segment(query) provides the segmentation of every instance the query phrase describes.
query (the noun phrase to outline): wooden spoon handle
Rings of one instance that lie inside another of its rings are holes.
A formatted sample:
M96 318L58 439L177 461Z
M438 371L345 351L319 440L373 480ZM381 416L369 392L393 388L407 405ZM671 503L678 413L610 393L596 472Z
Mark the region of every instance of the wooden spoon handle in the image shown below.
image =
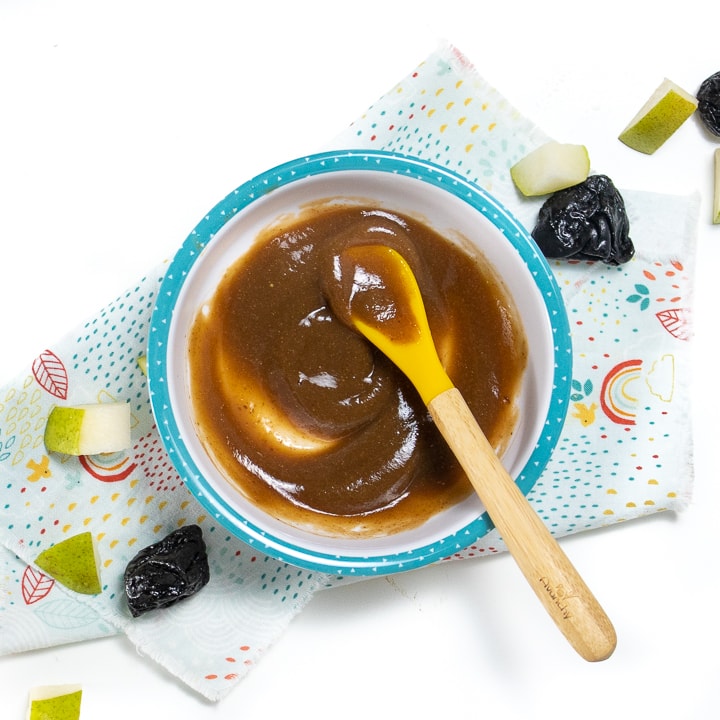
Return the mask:
M428 408L437 426L462 466L509 550L534 591L563 634L582 657L589 661L600 661L609 657L616 647L616 634L611 622L568 558L503 466L475 419L459 391L453 388L439 394L428 403Z

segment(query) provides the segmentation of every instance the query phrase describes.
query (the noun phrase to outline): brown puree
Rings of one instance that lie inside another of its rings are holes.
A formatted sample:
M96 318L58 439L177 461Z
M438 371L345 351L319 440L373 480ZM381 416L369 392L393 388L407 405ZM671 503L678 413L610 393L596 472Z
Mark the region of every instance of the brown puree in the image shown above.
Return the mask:
M286 523L308 527L321 534L363 536L385 535L419 525L441 510L466 498L473 491L430 418L420 397L402 373L332 311L328 298L337 280L334 272L341 250L356 244L383 243L403 254L418 279L437 349L450 378L462 393L492 445L501 451L512 436L517 414L515 404L527 358L526 337L504 287L484 261L412 218L371 207L321 206L266 231L226 273L212 298L196 316L190 335L189 367L192 400L199 436L219 469L255 504Z

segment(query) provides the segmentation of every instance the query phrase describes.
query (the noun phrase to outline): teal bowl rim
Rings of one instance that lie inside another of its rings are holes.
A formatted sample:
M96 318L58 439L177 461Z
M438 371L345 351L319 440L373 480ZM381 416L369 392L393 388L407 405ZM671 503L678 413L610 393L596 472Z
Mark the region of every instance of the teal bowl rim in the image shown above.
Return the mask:
M486 512L459 530L430 544L397 553L378 556L351 556L317 552L287 542L250 523L217 494L202 476L182 439L172 410L167 382L167 344L174 307L189 271L206 245L241 210L272 190L311 176L341 171L378 171L409 176L440 187L473 207L497 227L515 248L533 276L543 298L553 331L555 359L552 394L542 433L528 461L514 480L526 496L539 478L559 439L567 412L571 385L572 349L568 318L560 290L548 263L527 231L501 204L483 189L450 170L414 157L385 151L346 150L319 153L295 159L268 170L242 184L214 206L194 228L168 266L152 314L148 348L148 382L152 409L163 445L182 480L202 506L221 524L235 536L268 555L293 565L336 575L379 575L414 569L445 558L471 545L494 527Z

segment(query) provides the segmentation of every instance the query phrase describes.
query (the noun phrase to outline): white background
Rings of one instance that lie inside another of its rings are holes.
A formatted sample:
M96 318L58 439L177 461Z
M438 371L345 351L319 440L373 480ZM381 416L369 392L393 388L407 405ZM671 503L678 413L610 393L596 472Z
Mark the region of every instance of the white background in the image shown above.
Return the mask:
M698 0L673 5L624 2L452 2L270 2L113 0L0 0L0 384L25 367L39 351L117 296L154 265L170 256L203 214L231 189L268 167L322 147L445 40L452 41L511 102L557 140L587 144L594 167L610 175L618 187L702 196L696 281L694 412L696 475L693 504L679 516L658 516L560 541L612 618L620 639L614 656L602 664L587 664L572 651L543 612L508 555L428 569L320 593L227 700L212 705L184 687L120 637L0 658L2 718L24 718L27 690L36 684L78 682L84 687L83 718L242 718L489 717L514 719L677 717L687 719L718 717L719 641L716 520L720 501L715 461L719 430L715 311L720 227L711 225L712 153L719 146L693 118L653 157L635 153L617 141L617 134L666 75L691 92L719 67L717 10Z

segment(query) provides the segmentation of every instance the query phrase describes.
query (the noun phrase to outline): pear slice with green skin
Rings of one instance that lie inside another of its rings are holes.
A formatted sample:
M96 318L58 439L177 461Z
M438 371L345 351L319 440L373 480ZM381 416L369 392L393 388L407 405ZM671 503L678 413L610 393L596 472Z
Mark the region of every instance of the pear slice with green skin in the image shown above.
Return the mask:
M714 151L714 185L713 208L713 224L720 224L720 147Z
M56 686L43 686L31 689L26 720L79 720L81 706L82 690L80 685L60 685Z
M143 356L138 357L136 362L143 374L147 376L147 356L143 355Z
M647 154L652 154L667 141L694 112L698 106L697 98L680 87L666 77L619 136L620 141L636 151Z
M580 183L587 179L590 169L590 161L587 149L584 145L566 144L550 141L533 150L510 168L510 174L515 184L524 195L529 197L550 194Z
M99 594L102 590L99 568L100 560L92 534L88 531L70 537L48 548L39 554L35 560L35 565L46 574L74 592L90 595Z
M44 440L47 451L73 455L91 455L103 453L117 452L131 447L131 413L129 404L122 402L111 402L71 406L57 406L52 409L45 428Z

